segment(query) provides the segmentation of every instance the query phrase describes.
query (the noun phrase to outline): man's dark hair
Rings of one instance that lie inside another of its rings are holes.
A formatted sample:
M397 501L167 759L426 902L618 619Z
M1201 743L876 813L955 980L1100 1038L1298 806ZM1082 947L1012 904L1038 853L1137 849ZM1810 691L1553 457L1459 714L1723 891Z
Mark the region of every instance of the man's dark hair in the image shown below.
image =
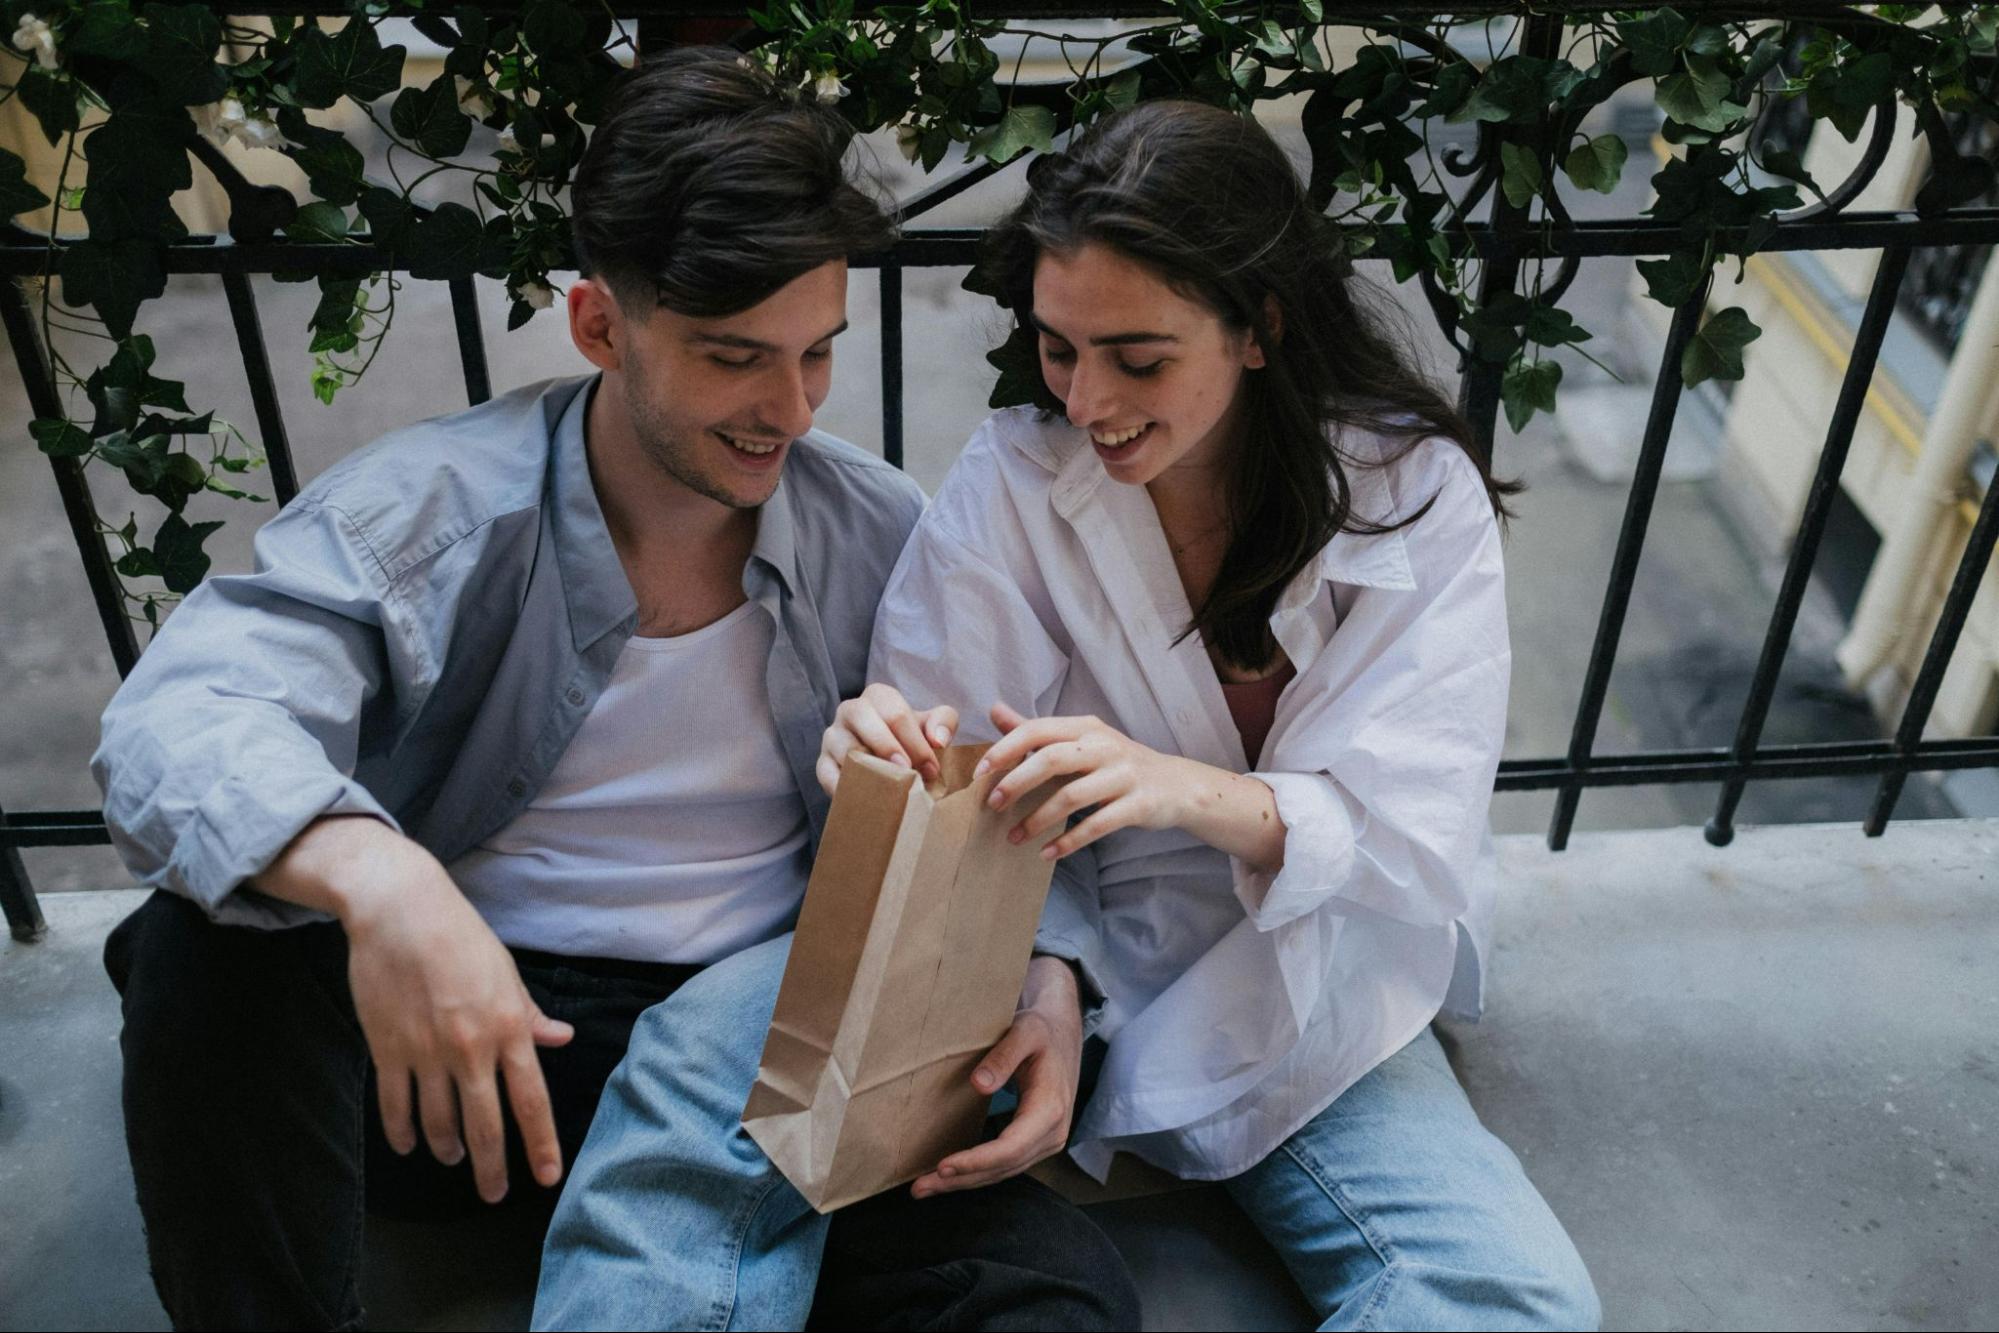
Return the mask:
M829 261L888 247L895 228L880 206L849 179L842 160L855 131L838 113L781 84L752 60L726 48L681 48L646 61L622 80L575 173L570 201L574 244L580 271L603 279L627 310L648 311L657 304L694 317L728 316L757 304L794 279Z

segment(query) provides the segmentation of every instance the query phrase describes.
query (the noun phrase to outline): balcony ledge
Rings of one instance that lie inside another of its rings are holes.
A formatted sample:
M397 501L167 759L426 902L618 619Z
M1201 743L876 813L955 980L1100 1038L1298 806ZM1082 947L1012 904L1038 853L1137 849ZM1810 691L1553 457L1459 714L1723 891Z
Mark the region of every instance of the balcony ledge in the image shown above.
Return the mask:
M1696 828L1580 835L1559 855L1529 836L1499 841L1506 882L1488 1020L1450 1029L1461 1074L1487 1125L1514 1148L1590 1262L1611 1328L1971 1328L1999 1326L1999 1276L1991 1262L1999 1165L1999 820L1903 822L1875 841L1848 825L1745 829L1728 849L1708 847ZM0 945L0 1048L13 1053L0 1079L0 1327L165 1327L150 1290L119 1125L115 1001L96 960L105 932L139 900L130 890L47 895L51 932L42 943ZM1308 1322L1281 1272L1224 1204L1178 1192L1094 1206L1133 1263L1154 1328L1278 1328ZM370 1224L370 1313L376 1326L517 1327L526 1321L533 1242L398 1223Z

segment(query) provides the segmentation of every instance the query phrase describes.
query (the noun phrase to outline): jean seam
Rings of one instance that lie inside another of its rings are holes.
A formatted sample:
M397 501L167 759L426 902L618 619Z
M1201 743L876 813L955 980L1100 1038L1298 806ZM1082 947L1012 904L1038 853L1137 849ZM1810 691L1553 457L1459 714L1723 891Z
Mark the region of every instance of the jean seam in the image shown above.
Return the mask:
M1304 1154L1292 1143L1285 1143L1279 1148L1316 1183L1369 1245L1378 1260L1386 1267L1395 1263L1395 1246L1372 1227L1366 1215L1328 1176L1317 1162Z
M734 1220L735 1245L722 1264L725 1295L719 1295L711 1309L711 1329L726 1330L732 1320L740 1281L741 1256L758 1213L770 1195L783 1181L781 1176L770 1182L748 1202Z

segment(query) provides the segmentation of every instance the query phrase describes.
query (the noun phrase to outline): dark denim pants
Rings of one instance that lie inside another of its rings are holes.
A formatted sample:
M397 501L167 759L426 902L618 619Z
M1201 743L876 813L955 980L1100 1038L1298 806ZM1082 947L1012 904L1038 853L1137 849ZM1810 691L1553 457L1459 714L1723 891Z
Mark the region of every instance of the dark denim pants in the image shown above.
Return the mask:
M421 1148L406 1159L389 1150L380 1128L370 1060L348 990L345 934L331 922L272 932L216 925L184 899L158 892L113 932L106 946L106 967L123 998L124 1107L128 1141L156 1286L177 1328L361 1328L359 1277L364 1208L441 1219L479 1207L468 1164L446 1169ZM1073 1206L1024 1177L989 1189L916 1203L896 1190L835 1217L813 1321L832 1328L1136 1328L1136 1294L1108 1239ZM573 959L516 951L524 983L545 1013L577 1029L569 1045L540 1052L566 1164L573 1161L637 1018L699 969L689 966ZM534 1187L511 1126L508 1207L534 1209L544 1226L557 1192Z

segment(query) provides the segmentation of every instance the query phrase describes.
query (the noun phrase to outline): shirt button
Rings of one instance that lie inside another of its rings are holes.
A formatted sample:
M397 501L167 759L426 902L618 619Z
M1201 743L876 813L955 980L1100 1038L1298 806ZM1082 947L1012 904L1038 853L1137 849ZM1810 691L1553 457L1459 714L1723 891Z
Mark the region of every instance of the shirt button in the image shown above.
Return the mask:
M526 790L526 783L522 780L517 778L509 782L507 789L509 795L515 798L523 796Z
M581 705L584 699L584 693L578 688L572 687L567 690L565 697L568 703L572 705Z

